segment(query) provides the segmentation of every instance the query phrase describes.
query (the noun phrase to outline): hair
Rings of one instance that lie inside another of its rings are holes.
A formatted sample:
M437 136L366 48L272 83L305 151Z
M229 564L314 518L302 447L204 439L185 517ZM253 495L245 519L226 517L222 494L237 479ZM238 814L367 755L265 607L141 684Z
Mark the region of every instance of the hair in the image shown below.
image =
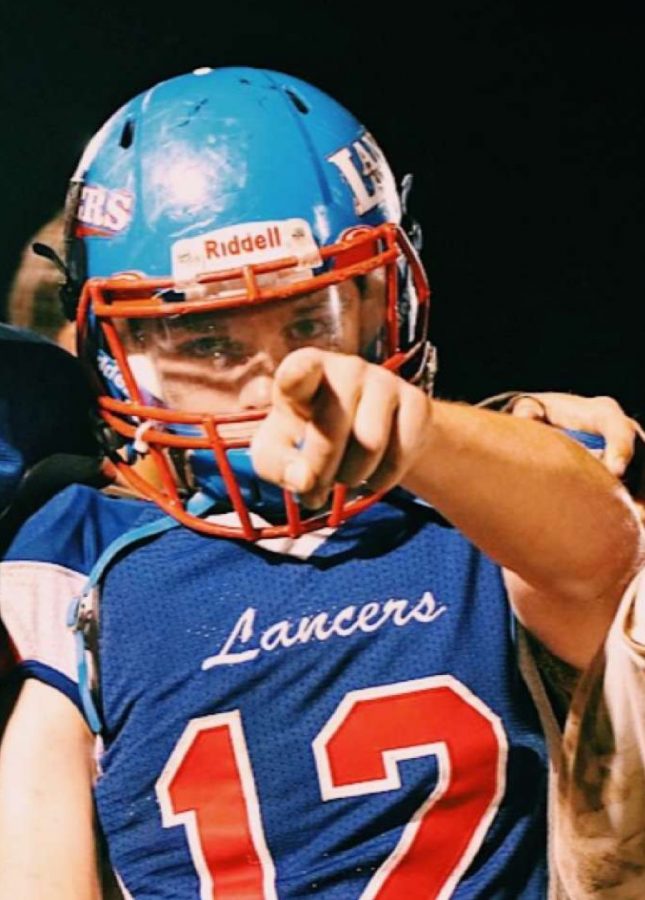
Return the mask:
M15 273L9 292L7 307L7 319L10 324L33 331L57 343L60 333L68 321L64 313L59 294L62 278L61 273L50 260L36 254L31 247L35 241L51 246L62 258L63 246L63 229L64 221L63 212L59 211L34 234L23 248L19 265Z

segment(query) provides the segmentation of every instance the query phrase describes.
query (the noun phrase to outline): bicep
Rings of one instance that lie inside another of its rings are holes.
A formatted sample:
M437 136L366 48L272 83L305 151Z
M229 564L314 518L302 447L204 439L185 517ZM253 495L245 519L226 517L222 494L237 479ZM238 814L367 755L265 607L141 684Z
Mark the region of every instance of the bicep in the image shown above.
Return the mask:
M100 894L97 875L93 826L92 782L93 775L92 738L79 712L67 698L49 686L30 680L24 686L7 727L0 753L0 900L46 896L51 900L98 900Z
M518 619L530 634L540 642L551 654L579 670L583 670L588 666L606 637L619 601L611 597L592 597L573 600L569 597L565 599L536 590L512 570L503 569L504 580L511 604Z

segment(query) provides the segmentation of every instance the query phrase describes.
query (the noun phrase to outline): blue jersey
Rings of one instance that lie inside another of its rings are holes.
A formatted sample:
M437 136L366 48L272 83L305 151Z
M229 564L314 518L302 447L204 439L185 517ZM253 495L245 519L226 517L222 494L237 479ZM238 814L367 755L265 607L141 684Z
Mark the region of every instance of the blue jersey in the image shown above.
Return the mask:
M396 493L332 533L258 545L217 539L179 527L129 547L115 557L102 579L98 609L98 697L103 740L95 798L112 863L131 897L244 900L315 897L323 900L449 898L544 898L547 892L546 839L547 754L537 712L518 667L514 625L499 568L424 505ZM73 637L65 625L66 608L103 549L121 533L161 514L146 503L109 498L89 488L73 487L61 493L23 527L0 569L0 608L26 672L63 691L80 707Z

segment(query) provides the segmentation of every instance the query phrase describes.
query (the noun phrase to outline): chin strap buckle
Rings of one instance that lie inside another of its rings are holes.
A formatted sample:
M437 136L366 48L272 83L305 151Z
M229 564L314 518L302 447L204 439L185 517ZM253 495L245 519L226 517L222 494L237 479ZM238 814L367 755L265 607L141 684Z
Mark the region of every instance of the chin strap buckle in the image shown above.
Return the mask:
M92 694L92 678L88 661L91 656L96 634L96 624L90 592L85 592L72 599L68 608L67 617L67 625L73 632L75 644L79 693L84 713L89 726L94 734L99 734L101 730L101 723Z

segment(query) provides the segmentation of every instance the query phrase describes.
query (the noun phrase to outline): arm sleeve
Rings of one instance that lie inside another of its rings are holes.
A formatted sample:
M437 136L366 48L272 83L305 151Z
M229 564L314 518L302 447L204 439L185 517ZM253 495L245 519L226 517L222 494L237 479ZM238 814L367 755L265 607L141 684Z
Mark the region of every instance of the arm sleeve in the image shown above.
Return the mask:
M625 900L645 896L645 574L644 570L632 583L625 594L604 646L582 678L574 695L565 728L556 815L556 853L559 871L570 895L578 900L601 897L605 900Z

